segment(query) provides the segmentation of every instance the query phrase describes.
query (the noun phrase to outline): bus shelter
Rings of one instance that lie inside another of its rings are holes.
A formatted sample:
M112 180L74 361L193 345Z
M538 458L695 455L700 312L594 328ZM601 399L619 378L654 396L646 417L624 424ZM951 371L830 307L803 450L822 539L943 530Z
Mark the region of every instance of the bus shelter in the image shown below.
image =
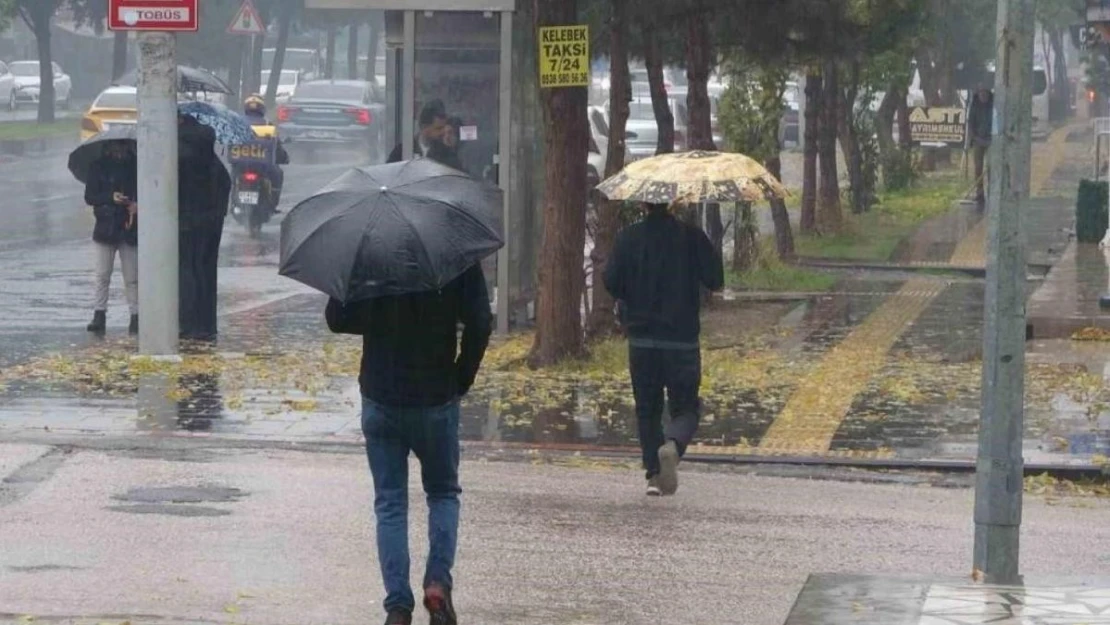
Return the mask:
M496 184L503 190L502 231L505 247L483 266L496 300L497 331L509 331L511 292L520 290L520 279L514 279L512 268L520 241L511 236L514 221L512 183L512 90L513 11L516 0L306 0L307 9L385 10L386 154L399 144L404 159L413 158L421 108L435 100L442 101L449 117L460 129L459 157L465 171Z

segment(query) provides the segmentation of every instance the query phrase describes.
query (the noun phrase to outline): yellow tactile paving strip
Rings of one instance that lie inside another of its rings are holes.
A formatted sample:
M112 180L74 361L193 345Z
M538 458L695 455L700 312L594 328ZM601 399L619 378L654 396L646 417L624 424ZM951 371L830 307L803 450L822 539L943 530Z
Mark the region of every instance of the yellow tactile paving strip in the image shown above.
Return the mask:
M833 452L828 448L856 397L883 365L892 345L948 285L940 280L921 277L909 280L839 344L826 353L816 367L803 379L756 447L737 448L732 452L759 455L805 455L825 457L886 458L892 454L889 450L870 451L859 454ZM1046 144L1036 145L1031 166L1030 195L1039 195L1063 157L1070 128L1060 128L1053 133ZM981 219L960 241L949 261L950 266L985 267L986 219ZM713 450L717 453L729 453L725 450Z
M915 278L908 281L841 342L826 353L816 368L802 380L760 442L759 449L808 453L822 453L828 450L832 439L856 396L885 362L887 352L902 333L946 287L946 283L933 279Z
M1067 126L1055 130L1044 144L1035 144L1032 153L1030 183L1030 196L1039 196L1045 189L1046 185L1065 154L1068 135L1075 126ZM950 260L950 264L963 267L985 267L986 235L986 219L982 217L960 242L957 246Z

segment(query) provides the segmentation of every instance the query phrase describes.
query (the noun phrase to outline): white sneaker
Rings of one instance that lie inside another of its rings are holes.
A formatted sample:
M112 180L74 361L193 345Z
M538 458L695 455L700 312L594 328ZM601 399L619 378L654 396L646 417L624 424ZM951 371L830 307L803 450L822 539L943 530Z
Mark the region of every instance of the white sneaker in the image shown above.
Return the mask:
M648 479L647 484L646 494L649 496L661 496L662 493L658 485L657 477L653 477Z

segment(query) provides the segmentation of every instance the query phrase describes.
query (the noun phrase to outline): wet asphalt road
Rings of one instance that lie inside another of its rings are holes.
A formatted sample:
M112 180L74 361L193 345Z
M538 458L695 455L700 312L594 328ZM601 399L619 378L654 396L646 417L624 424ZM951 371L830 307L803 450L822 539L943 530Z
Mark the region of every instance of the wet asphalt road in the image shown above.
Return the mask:
M47 157L19 159L0 165L0 280L0 366L71 345L83 345L90 340L83 328L89 317L93 283L92 212L83 204L83 186L72 178L66 167L66 154ZM251 240L243 227L228 217L221 250L221 313L245 310L307 290L277 274L280 215L265 226L261 239ZM337 155L335 162L293 165L287 167L281 210L286 211L356 163ZM109 332L117 332L126 326L127 313L122 290L122 279L118 272L114 275L109 310Z

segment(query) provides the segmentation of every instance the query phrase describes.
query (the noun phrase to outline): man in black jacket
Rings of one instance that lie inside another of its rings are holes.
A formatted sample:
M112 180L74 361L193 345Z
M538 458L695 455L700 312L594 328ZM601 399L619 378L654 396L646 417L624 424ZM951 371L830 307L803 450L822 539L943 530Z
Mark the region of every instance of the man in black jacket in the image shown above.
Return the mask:
M433 145L443 141L443 136L446 129L448 116L443 102L437 99L427 103L421 110L418 122L419 130L413 140L414 147L413 152L413 157L427 156ZM387 164L403 161L402 143L398 143L388 156Z
M111 277L115 261L115 255L119 255L131 317L129 328L131 334L138 333L138 273L136 205L137 193L137 166L133 146L125 142L114 141L105 143L103 157L90 164L84 197L86 204L92 207L96 220L93 235L97 250L96 282L93 320L87 326L87 331L99 334L106 331L106 315Z
M187 115L180 115L179 120L179 317L181 337L190 340L215 340L217 333L217 288L218 256L228 204L231 184L230 177L215 152L215 131Z
M429 551L424 578L424 606L430 611L432 625L456 625L452 599L452 569L456 551L459 514L459 399L467 393L476 377L492 331L492 316L484 275L477 264L439 291L382 297L344 305L333 298L326 307L326 321L333 332L363 336L360 384L363 400L362 426L374 485L379 562L386 591L387 625L410 625L415 601L409 582L408 515L408 456L411 450L419 460L428 509ZM464 325L460 346L457 336L460 321Z
M649 495L672 494L678 489L677 465L697 430L700 410L699 392L701 373L700 347L699 343L701 292L702 287L715 291L723 288L723 265L709 239L702 231L679 220L670 213L665 205L649 205L646 218L620 232L604 273L604 283L611 295L618 300L622 324L628 333L630 371ZM665 431L662 424L665 390L671 419Z
M985 204L985 194L984 185L986 173L986 161L993 134L993 92L981 84L970 105L968 121L969 142L972 147L976 180L976 200L981 206Z

